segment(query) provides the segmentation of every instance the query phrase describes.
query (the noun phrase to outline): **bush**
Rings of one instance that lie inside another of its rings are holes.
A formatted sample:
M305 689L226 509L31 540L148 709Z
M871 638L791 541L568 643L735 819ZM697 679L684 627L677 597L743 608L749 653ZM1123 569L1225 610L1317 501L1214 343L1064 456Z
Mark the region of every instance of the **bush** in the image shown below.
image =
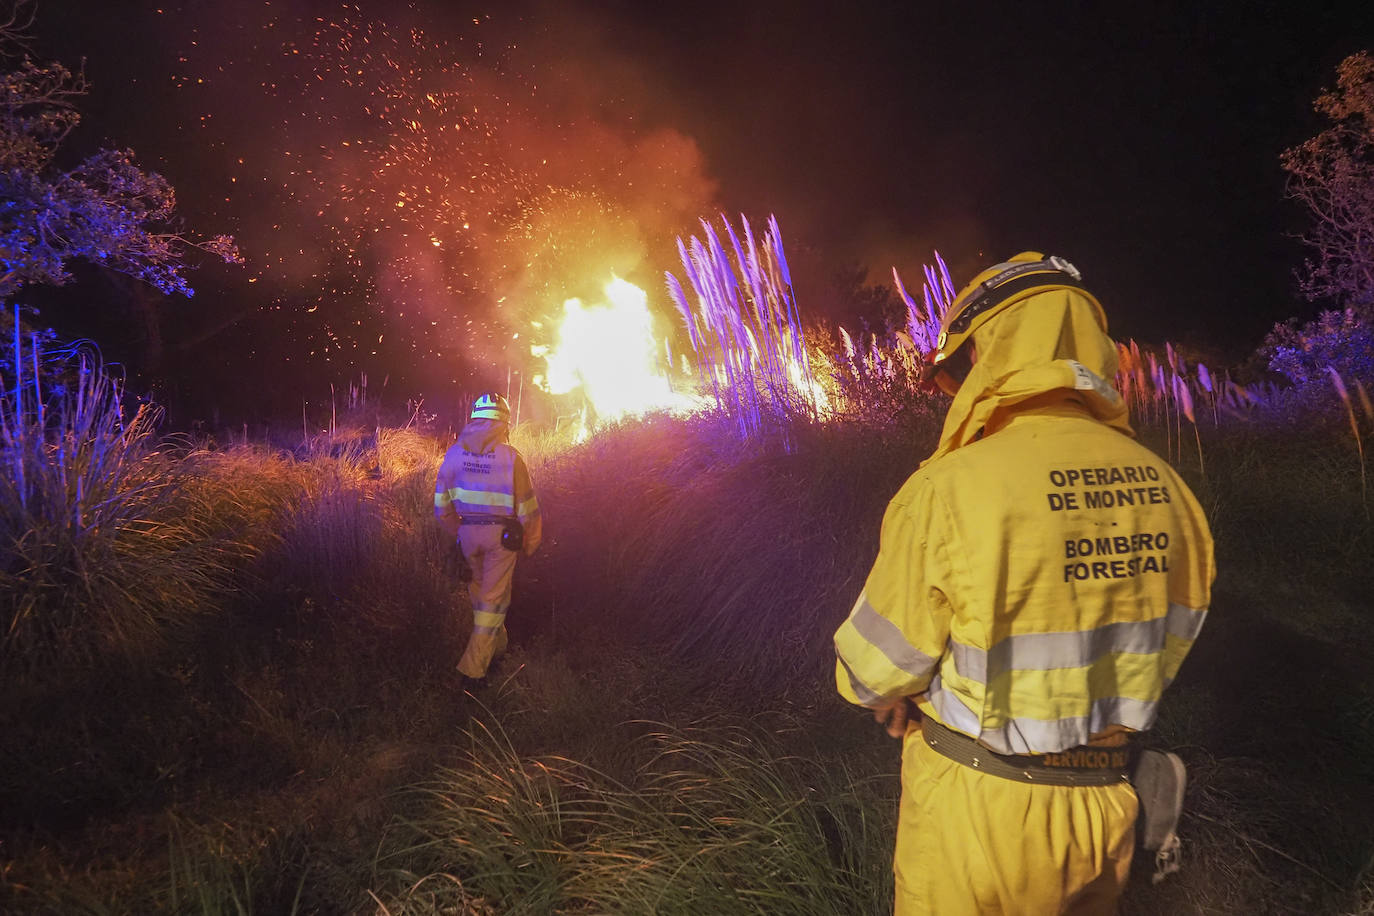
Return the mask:
M1354 309L1324 311L1314 320L1301 325L1295 320L1276 325L1267 336L1259 352L1267 358L1269 369L1287 378L1296 388L1303 389L1315 384L1325 386L1331 383L1326 367L1333 369L1344 378L1365 381L1374 380L1374 322L1367 313Z

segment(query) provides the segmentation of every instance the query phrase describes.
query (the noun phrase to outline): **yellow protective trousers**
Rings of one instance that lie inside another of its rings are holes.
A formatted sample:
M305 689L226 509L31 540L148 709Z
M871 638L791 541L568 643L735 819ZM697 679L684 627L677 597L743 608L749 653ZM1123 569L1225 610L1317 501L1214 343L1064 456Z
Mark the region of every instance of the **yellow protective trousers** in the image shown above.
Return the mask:
M511 598L513 572L518 554L501 546L502 525L497 524L462 525L459 530L459 543L474 575L468 586L474 621L473 631L457 669L464 675L473 678L484 677L494 657L503 653L507 645L505 619Z
M901 801L894 862L896 882L895 916L987 914L1037 916L1052 914L1112 914L1127 879L1132 858L1138 801L1128 782L1102 787L1076 787L1026 784L976 770L940 755L926 744L919 726L912 725L904 737Z

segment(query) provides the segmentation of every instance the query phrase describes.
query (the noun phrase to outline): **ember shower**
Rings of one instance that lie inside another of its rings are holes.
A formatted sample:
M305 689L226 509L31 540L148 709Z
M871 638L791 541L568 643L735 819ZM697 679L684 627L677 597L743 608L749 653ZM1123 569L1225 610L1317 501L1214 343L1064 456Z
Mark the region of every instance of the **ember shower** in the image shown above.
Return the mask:
M632 129L621 112L572 103L537 87L559 75L519 65L516 44L488 41L492 23L484 16L432 33L415 7L400 11L404 27L369 19L354 6L318 20L270 3L234 29L198 27L186 43L182 89L204 109L199 124L233 169L219 215L230 222L249 261L250 283L282 327L284 358L319 366L331 378L364 371L432 389L450 382L470 388L541 370L529 353L542 328L553 328L569 296L596 295L614 274L646 285L674 260L674 235L715 205L695 142L670 128ZM665 301L650 306L667 317L673 308Z

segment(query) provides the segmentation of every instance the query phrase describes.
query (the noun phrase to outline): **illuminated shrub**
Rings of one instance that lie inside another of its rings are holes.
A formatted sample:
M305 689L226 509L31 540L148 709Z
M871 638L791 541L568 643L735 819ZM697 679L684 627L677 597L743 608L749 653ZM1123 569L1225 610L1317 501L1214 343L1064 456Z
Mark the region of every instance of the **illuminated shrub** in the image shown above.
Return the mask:
M1276 325L1266 338L1260 352L1268 361L1271 370L1284 376L1297 388L1304 388L1312 384L1329 385L1331 381L1325 368L1330 367L1344 378L1366 380L1374 378L1374 325L1369 316L1355 309L1323 311L1315 320L1299 326L1295 320Z

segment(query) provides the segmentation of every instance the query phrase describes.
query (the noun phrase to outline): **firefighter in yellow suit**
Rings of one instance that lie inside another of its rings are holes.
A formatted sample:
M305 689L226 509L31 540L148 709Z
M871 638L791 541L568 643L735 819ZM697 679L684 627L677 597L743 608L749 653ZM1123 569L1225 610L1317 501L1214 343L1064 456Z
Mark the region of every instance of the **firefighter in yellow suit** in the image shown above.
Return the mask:
M1138 799L1126 776L1130 736L1154 725L1160 700L1204 623L1214 574L1212 537L1196 498L1167 462L1134 440L1123 399L1113 385L1118 359L1102 308L1069 262L1028 251L983 272L959 294L945 317L930 374L953 398L938 447L892 498L883 519L878 556L851 613L835 634L837 690L903 738L902 791L894 861L897 915L1113 913L1127 877L1132 853Z
M436 517L450 536L456 539L474 574L468 585L474 620L473 631L458 667L467 687L483 686L492 659L506 650L505 617L511 601L512 579L518 553L533 554L541 542L542 524L540 510L527 467L518 452L509 443L510 406L504 397L495 393L480 395L456 443L447 451L438 472L434 504ZM522 533L517 540L508 531L516 528Z

